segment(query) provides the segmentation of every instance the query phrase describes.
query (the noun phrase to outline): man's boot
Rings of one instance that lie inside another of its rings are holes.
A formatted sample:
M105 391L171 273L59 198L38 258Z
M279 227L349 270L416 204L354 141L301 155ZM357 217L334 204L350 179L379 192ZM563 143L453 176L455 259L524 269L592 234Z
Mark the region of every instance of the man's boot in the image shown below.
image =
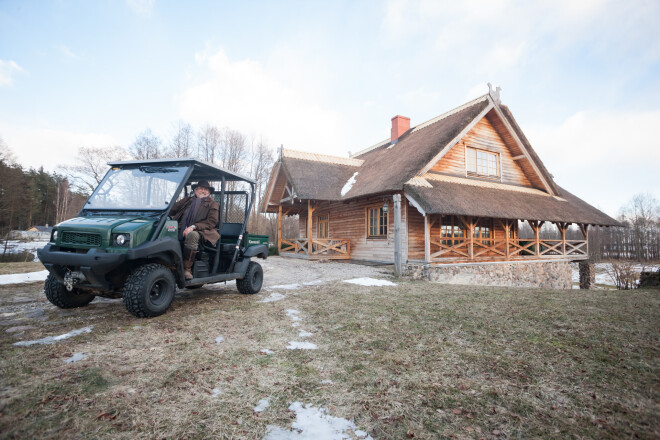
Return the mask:
M197 252L184 247L184 253L183 257L184 261L183 266L184 264L184 275L186 280L190 280L193 279L192 268L195 258Z

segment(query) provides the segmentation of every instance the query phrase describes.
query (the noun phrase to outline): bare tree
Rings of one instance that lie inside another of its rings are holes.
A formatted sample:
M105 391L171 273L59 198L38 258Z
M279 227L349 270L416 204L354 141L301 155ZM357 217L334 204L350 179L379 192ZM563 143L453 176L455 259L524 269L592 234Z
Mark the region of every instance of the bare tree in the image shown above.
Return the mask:
M185 158L194 156L194 148L195 138L193 130L190 124L180 120L175 126L175 130L169 145L166 151L167 157Z
M83 147L79 148L75 165L64 165L59 167L67 177L74 190L88 194L98 185L108 169L107 163L112 161L123 160L127 158L128 154L125 150L118 146L110 147Z
M637 260L646 260L657 258L657 246L658 236L660 232L660 205L655 197L648 193L644 194L642 193L634 196L622 209L621 213L624 220L629 226L632 237L632 246Z
M15 156L11 150L2 137L0 137L0 162L6 165L16 165L16 160Z
M250 154L250 175L256 182L256 198L254 203L252 216L255 220L254 225L256 231L261 231L261 219L262 215L258 212L263 201L264 194L267 184L274 159L273 152L262 139L256 145L252 142Z
M216 158L221 140L221 134L219 129L215 126L207 124L200 129L198 137L198 150L197 157L202 160L213 163L216 163Z
M247 144L245 135L238 131L227 128L225 128L223 133L222 146L222 166L228 170L239 173L243 171L245 158L247 153Z
M134 142L129 149L134 159L138 160L157 159L162 157L161 146L161 142L160 138L154 135L150 129L146 129L143 133L139 134Z

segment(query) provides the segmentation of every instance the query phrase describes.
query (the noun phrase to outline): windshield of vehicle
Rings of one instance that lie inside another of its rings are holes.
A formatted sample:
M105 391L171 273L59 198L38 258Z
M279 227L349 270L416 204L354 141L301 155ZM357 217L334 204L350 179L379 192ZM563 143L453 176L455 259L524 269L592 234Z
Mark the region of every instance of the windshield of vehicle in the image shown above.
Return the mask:
M109 171L87 202L85 209L137 209L158 210L165 209L174 196L179 185L185 176L188 167L167 166L143 166L128 169L114 168Z

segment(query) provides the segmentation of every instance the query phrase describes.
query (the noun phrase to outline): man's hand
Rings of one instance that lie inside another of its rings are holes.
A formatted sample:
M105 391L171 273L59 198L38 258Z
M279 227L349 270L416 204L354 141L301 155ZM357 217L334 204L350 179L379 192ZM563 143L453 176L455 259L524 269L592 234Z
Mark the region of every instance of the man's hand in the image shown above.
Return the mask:
M184 229L183 233L183 237L185 237L191 232L196 229L192 227L194 226L190 226L185 229Z

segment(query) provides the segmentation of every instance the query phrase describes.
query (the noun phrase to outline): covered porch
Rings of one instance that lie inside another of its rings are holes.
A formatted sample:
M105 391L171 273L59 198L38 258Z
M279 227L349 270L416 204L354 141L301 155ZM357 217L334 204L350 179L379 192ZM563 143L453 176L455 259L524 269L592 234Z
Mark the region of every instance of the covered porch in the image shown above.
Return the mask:
M307 259L351 259L350 239L346 238L329 238L327 225L325 228L317 221L316 238L314 234L313 222L314 214L323 202L307 200L306 207L304 202L300 202L287 208L283 209L282 205L278 205L277 230L277 248L280 255L283 256ZM306 236L302 238L284 238L282 235L282 220L287 215L302 214L306 213L305 234Z
M533 220L526 220L533 233L532 237L520 238L518 228L518 220L484 218L469 216L445 216L437 214L424 215L424 262L432 264L498 261L533 260L579 260L588 259L588 224L578 224L582 237L578 239L567 239L567 231L572 224L567 222L548 222ZM556 228L558 238L541 238L541 230L544 224L553 224Z

